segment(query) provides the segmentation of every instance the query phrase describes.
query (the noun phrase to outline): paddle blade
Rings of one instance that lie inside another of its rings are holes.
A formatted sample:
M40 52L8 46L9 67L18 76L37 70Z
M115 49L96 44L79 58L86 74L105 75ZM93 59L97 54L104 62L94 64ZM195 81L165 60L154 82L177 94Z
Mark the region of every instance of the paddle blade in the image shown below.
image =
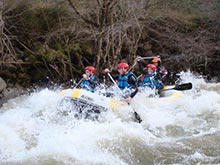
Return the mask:
M172 89L181 91L184 90L188 90L192 89L192 83L186 83L182 84L179 84L177 85Z

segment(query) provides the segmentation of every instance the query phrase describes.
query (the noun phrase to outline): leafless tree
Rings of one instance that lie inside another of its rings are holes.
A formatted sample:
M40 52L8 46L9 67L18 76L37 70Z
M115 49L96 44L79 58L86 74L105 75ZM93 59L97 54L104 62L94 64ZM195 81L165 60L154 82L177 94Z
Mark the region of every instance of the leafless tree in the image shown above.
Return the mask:
M96 59L93 64L99 68L105 65L113 67L117 64L120 59L125 58L131 63L134 59L136 55L137 50L140 44L140 41L144 34L143 30L145 25L141 22L144 18L149 16L150 10L157 4L163 1L157 1L153 2L149 0L135 0L137 1L129 0L97 0L96 3L93 1L87 1L81 4L77 1L69 0L68 1L71 7L80 20L84 22L84 26L79 29L84 31L87 35L89 39L94 41L97 52Z
M3 39L2 41L3 35L3 30L4 22L2 17L3 13L2 15L3 6L3 2L1 0L0 3L0 54L2 58L2 56L4 51L3 44Z
M13 39L13 37L10 31L8 27L7 29L5 23L8 18L7 15L8 12L14 7L13 2L9 1L5 1L3 0L1 1L0 2L0 44L1 48L0 49L1 59L3 62L5 58L11 58L12 60L16 60L16 55L14 47L11 40Z

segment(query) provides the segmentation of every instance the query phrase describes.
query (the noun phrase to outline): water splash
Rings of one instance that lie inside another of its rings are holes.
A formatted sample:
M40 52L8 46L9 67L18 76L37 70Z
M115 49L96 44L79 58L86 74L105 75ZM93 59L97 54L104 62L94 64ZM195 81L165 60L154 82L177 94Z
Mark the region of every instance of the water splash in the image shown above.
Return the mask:
M53 90L45 89L12 99L5 103L1 109L0 120L0 164L92 164L113 164L171 164L219 163L220 157L219 143L220 139L219 129L220 125L219 119L220 113L220 83L208 83L201 77L196 76L189 72L182 72L181 75L182 82L193 82L193 89L188 91L184 91L182 96L174 99L164 99L156 97L149 98L144 96L151 94L152 91L146 91L138 94L133 100L130 106L119 107L115 112L110 111L103 113L99 121L82 120L78 120L74 117L74 113L70 113L64 114L59 104L62 99L59 90ZM133 109L141 116L143 122L140 124L133 121Z

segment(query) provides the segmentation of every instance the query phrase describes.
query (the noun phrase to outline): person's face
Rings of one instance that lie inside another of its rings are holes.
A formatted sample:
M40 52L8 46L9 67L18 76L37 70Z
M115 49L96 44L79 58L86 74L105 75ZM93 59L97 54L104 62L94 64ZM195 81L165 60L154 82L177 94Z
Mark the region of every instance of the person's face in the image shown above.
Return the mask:
M86 77L90 77L92 75L91 71L87 70L86 69L85 74L88 76Z
M148 73L151 74L154 72L151 68L148 68Z
M123 75L125 72L123 68L118 68L118 71L120 75Z

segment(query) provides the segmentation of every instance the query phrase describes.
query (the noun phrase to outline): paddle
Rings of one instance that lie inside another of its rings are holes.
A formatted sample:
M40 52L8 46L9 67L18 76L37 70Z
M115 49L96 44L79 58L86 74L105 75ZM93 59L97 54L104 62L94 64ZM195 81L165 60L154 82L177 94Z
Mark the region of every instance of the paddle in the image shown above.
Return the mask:
M157 56L144 57L139 56L140 61L141 60L152 59L156 57ZM137 62L137 58L136 58L134 63L133 64L129 69L128 71L130 71L136 66Z
M149 57L142 57L140 58L144 60L148 59L152 59L156 57L157 56L153 56Z
M73 87L76 88L77 88L82 81L83 79L82 77L79 82Z
M165 89L163 89L163 91L170 90L178 90L179 91L188 90L192 89L192 83L185 83L183 84L178 84L174 86L176 87Z
M111 80L117 88L120 93L120 94L123 98L123 94L121 90L118 86L116 82L115 82L113 78L110 74L111 73L107 73L107 74L110 78ZM142 120L139 114L132 108L132 109L134 112L135 117L138 122L141 123L142 121ZM133 92L130 97L133 98L137 93L137 92L133 94Z

